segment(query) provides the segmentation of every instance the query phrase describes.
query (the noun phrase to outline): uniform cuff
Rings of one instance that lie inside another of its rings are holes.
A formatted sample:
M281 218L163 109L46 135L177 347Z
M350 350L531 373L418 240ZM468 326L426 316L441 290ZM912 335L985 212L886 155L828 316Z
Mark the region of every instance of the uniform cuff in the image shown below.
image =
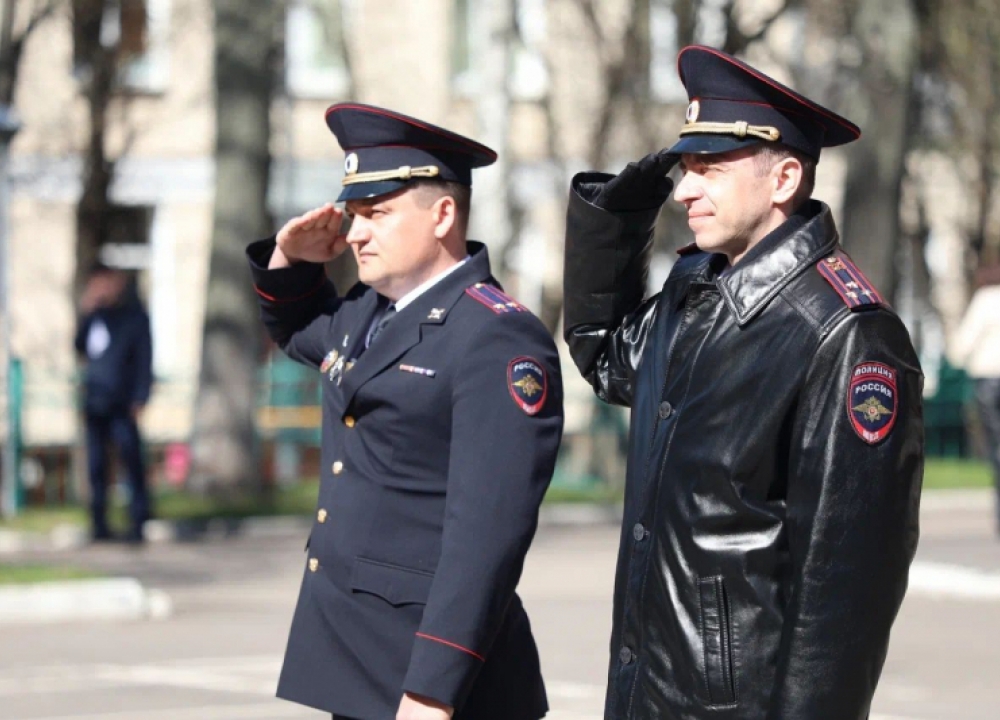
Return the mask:
M267 268L276 245L274 237L251 243L246 250L255 290L262 298L274 302L291 302L305 298L320 290L326 281L325 271L322 264L305 262L296 263L287 267L272 270Z
M460 708L468 696L476 677L484 662L484 658L475 651L445 639L418 633L412 650L409 668L402 687L403 691L431 698L454 708Z

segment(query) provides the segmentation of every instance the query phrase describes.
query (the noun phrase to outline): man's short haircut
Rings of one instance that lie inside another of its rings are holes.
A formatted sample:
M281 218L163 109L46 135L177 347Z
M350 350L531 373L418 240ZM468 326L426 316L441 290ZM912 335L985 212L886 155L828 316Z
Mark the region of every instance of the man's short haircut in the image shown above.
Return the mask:
M757 150L754 155L755 171L757 177L765 177L778 161L788 158L794 158L802 165L802 179L794 197L794 204L797 206L811 197L815 186L816 169L817 161L801 152L780 144L762 143L756 146Z
M463 231L467 229L471 206L471 187L457 182L431 179L418 179L410 183L409 187L416 191L419 204L428 208L442 196L451 196L456 204L458 221Z

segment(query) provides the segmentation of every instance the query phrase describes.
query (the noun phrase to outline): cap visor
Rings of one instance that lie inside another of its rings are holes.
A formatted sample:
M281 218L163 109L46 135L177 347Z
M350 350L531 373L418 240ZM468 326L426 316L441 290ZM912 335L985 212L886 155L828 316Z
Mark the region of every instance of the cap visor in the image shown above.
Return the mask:
M752 138L742 139L730 136L704 134L706 135L694 135L683 137L670 148L669 152L675 154L711 154L728 152L760 143L762 141Z
M406 181L390 180L391 181L369 182L365 182L343 186L342 191L335 202L342 202L350 200L368 199L396 191L404 187L407 183Z

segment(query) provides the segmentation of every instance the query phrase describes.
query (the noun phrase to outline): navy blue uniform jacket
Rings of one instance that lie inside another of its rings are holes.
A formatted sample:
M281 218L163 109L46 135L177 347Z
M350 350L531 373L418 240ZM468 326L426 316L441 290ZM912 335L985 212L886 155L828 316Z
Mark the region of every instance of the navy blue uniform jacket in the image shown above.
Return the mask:
M486 247L469 243L470 260L398 313L366 351L365 338L378 305L378 294L361 283L339 298L320 264L301 263L283 269L266 270L275 241L252 243L247 250L266 328L289 356L323 372L323 463L317 509L277 695L339 715L375 720L394 718L404 691L430 697L457 708L456 719L535 720L548 710L537 652L527 617L515 590L537 523L538 508L552 475L563 424L561 375L554 342L540 321L518 304L494 291Z
M128 290L121 303L111 307L101 308L79 318L74 344L77 352L87 360L83 378L84 407L86 414L104 417L128 413L132 405L145 405L149 398L153 379L152 368L152 348L149 318L133 290ZM87 350L87 338L95 323L103 323L107 333L106 347L95 357L89 357Z

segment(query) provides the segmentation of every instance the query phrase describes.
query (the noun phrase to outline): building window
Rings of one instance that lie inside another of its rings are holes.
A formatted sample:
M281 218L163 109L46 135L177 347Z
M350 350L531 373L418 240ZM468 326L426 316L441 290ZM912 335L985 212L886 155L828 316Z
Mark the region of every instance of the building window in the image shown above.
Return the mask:
M121 41L119 46L123 62L121 80L123 86L130 89L149 92L162 92L166 90L169 80L169 37L171 0L121 0L120 13Z
M513 100L540 100L549 90L549 76L544 54L544 49L547 36L547 22L545 0L515 0L514 32L510 49L509 89ZM474 49L487 41L482 13L482 4L473 0L454 0L452 35L452 79L454 88L459 94L469 96L476 94L480 87L475 71Z
M147 269L149 265L150 243L149 245L150 230L153 214L153 207L144 205L126 205L112 204L107 211L107 231L99 249L99 259L108 266L131 270Z
M91 71L93 62L98 53L113 50L117 66L119 86L129 90L158 93L165 91L169 80L169 35L171 0L73 0L74 72L78 77L86 77Z
M285 50L286 66L286 88L292 96L310 98L326 98L346 92L351 85L345 43L351 0L290 0L286 20Z

